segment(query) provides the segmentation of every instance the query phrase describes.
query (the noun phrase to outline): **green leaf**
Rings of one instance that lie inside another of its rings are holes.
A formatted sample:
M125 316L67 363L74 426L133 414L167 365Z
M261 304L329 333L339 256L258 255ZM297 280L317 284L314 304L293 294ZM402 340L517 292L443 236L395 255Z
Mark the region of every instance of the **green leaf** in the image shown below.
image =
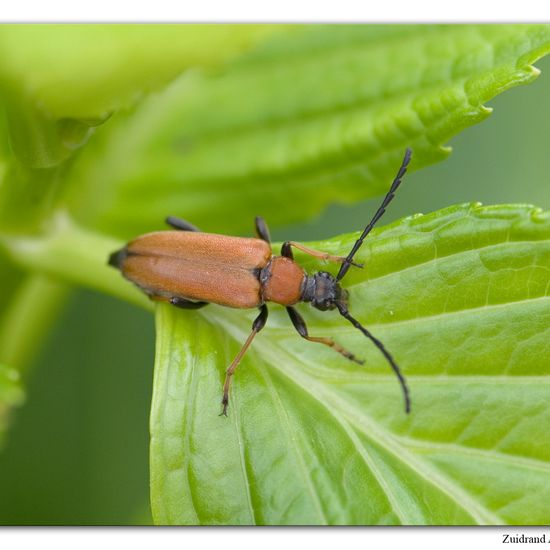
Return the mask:
M234 376L228 418L218 417L224 372L248 335L255 313L211 306L196 313L163 306L157 308L157 345L151 427L152 510L156 524L541 524L550 523L550 360L550 215L525 205L482 207L476 204L453 207L427 215L407 218L371 233L357 257L366 267L350 271L343 284L350 292L350 311L385 344L403 370L411 390L412 412L406 416L398 382L379 351L339 315L300 306L312 336L330 336L367 360L364 367L346 361L330 349L301 340L280 306L272 306L266 328L257 336ZM311 245L331 253L347 254L358 234L351 234ZM316 261L296 255L310 272L320 267Z
M0 70L0 81L4 89L25 94L29 101L55 120L73 119L84 120L103 118L107 114L133 105L146 93L160 89L188 67L213 67L226 61L272 34L286 31L288 26L264 25L93 25L3 25L0 29L0 49L3 55Z
M4 166L0 158L0 178L7 172L5 187L0 198L0 218L4 227L19 224L25 230L43 220L57 204L63 190L59 184L64 163L86 144L95 131L119 111L137 104L149 93L162 89L177 76L191 67L210 68L223 63L270 35L288 31L288 26L252 25L5 25L0 27L0 49L2 56L0 67L0 99L7 123L11 150L9 163ZM3 111L0 134L4 131ZM4 144L0 142L0 156Z
M23 394L19 380L19 373L14 369L0 363L0 444L2 444L6 430L8 426L10 409L14 406L20 405L23 400Z
M445 158L450 150L445 145L449 138L490 115L484 103L510 87L532 81L539 72L530 64L550 50L550 25L448 26L307 26L271 39L218 72L208 73L188 72L161 93L146 100L134 114L111 121L108 130L94 137L68 176L70 210L79 222L125 238L157 228L167 214L181 215L209 231L249 232L249 218L260 213L273 225L312 217L331 201L351 202L383 192L407 145L415 151L413 167L417 169Z

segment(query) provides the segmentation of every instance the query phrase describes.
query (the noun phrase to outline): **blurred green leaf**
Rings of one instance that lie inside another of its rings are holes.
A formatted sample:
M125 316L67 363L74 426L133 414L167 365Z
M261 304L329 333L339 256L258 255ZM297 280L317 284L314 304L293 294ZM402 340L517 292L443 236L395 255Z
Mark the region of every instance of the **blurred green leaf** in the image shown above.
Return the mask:
M97 126L102 126L116 111L134 106L148 93L160 89L189 67L211 67L226 61L269 35L287 30L287 26L255 25L1 25L0 30L0 50L2 57L0 68L0 100L5 111L11 153L3 165L0 157L0 177L9 170L0 199L0 218L4 227L34 228L57 204L63 189L58 185L66 161L88 141ZM0 134L5 125L2 120Z
M246 338L255 313L210 306L199 312L185 312L164 305L157 308L157 345L151 429L152 510L157 524L545 524L550 521L550 442L548 402L550 398L550 215L525 205L493 206L461 205L423 216L413 216L373 232L357 256L366 269L350 271L343 285L350 290L350 312L384 342L407 376L412 395L412 413L406 416L397 380L376 348L336 313L306 312L310 335L331 336L366 360L366 367L349 363L330 349L302 341L280 307L272 307L267 326L256 338L234 377L228 419L218 417L224 372ZM347 254L358 234L350 234L312 245L334 254ZM297 259L312 271L319 264L301 255Z
M23 392L20 386L19 377L19 373L14 369L0 363L0 445L2 444L9 419L9 414L11 407L16 406L21 404L23 400Z
M2 53L2 63L0 67L0 81L3 87L18 92L23 91L31 103L56 120L71 119L97 119L122 108L130 107L146 93L160 89L188 67L213 67L231 58L272 34L288 30L288 26L268 25L182 25L178 24L146 25L64 25L0 25L0 49Z
M259 213L275 224L312 217L331 201L349 202L383 192L407 145L415 150L414 169L445 159L450 150L443 146L450 137L489 115L485 102L510 87L532 81L539 72L530 64L550 50L550 26L308 26L265 42L257 49L214 74L186 73L163 92L146 100L135 114L110 122L109 131L95 137L67 175L72 191L69 203L74 216L81 222L124 238L159 227L167 214L181 215L209 231L250 232L248 217Z

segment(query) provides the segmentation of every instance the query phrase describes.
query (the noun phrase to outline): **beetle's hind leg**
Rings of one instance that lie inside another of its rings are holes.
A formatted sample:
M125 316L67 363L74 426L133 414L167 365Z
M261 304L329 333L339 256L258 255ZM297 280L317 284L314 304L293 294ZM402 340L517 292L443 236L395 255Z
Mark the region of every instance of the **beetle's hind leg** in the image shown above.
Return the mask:
M189 222L180 218L173 216L169 216L165 219L166 224L177 230L185 231L200 232L200 229L195 226Z
M231 378L241 360L255 336L265 325L268 315L268 310L265 304L260 309L260 313L254 321L252 327L252 331L245 343L227 370L223 390L222 404L223 408L221 415L227 416L227 411L229 400L229 393Z
M209 302L199 301L196 302L182 298L178 297L168 297L156 295L149 295L150 299L156 301L166 302L179 308L184 309L188 309L192 310L199 309L209 304Z
M189 310L199 309L209 304L209 302L201 301L194 302L189 300L177 297L173 297L169 299L170 304L183 309L191 309Z
M332 348L346 358L359 364L364 364L364 361L356 358L355 355L336 343L331 338L321 337L315 337L309 336L307 327L305 321L297 311L292 307L287 307L286 309L291 320L295 328L301 337L311 342L320 343Z

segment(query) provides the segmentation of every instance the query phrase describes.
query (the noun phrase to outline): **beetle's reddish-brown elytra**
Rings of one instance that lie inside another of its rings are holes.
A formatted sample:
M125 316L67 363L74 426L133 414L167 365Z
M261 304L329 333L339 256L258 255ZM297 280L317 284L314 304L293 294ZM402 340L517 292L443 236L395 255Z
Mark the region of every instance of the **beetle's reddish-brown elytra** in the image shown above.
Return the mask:
M329 338L309 336L305 321L293 306L300 302L308 302L319 310L336 310L375 344L385 357L398 378L403 392L406 412L410 412L410 399L407 384L398 366L383 344L355 319L348 311L348 292L339 285L352 264L362 268L352 260L368 234L382 216L400 184L411 158L411 150L407 149L399 171L384 199L373 217L346 257L335 256L309 248L292 241L283 243L280 256L273 255L267 226L262 218L256 217L256 231L259 238L241 238L200 232L196 227L181 219L168 217L166 221L176 231L159 231L138 237L119 250L110 255L109 264L119 269L125 277L142 289L153 300L164 301L184 309L197 309L212 303L235 308L259 308L260 312L253 323L251 333L226 372L222 401L222 414L226 416L229 399L229 389L232 375L255 336L265 325L268 316L267 301L285 306L295 328L303 339L329 346L348 359L363 364L361 360ZM293 259L292 247L317 258L341 263L338 274L334 276L324 270L309 276Z

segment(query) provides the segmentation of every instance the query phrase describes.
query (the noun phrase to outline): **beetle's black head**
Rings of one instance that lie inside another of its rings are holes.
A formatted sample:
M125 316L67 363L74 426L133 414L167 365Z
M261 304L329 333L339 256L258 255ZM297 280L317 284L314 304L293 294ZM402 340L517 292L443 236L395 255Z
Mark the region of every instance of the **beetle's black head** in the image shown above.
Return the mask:
M302 296L302 300L306 302L311 302L312 306L322 311L335 309L339 304L344 306L347 305L348 295L347 291L342 288L334 276L327 272L322 271L306 277L304 288Z

